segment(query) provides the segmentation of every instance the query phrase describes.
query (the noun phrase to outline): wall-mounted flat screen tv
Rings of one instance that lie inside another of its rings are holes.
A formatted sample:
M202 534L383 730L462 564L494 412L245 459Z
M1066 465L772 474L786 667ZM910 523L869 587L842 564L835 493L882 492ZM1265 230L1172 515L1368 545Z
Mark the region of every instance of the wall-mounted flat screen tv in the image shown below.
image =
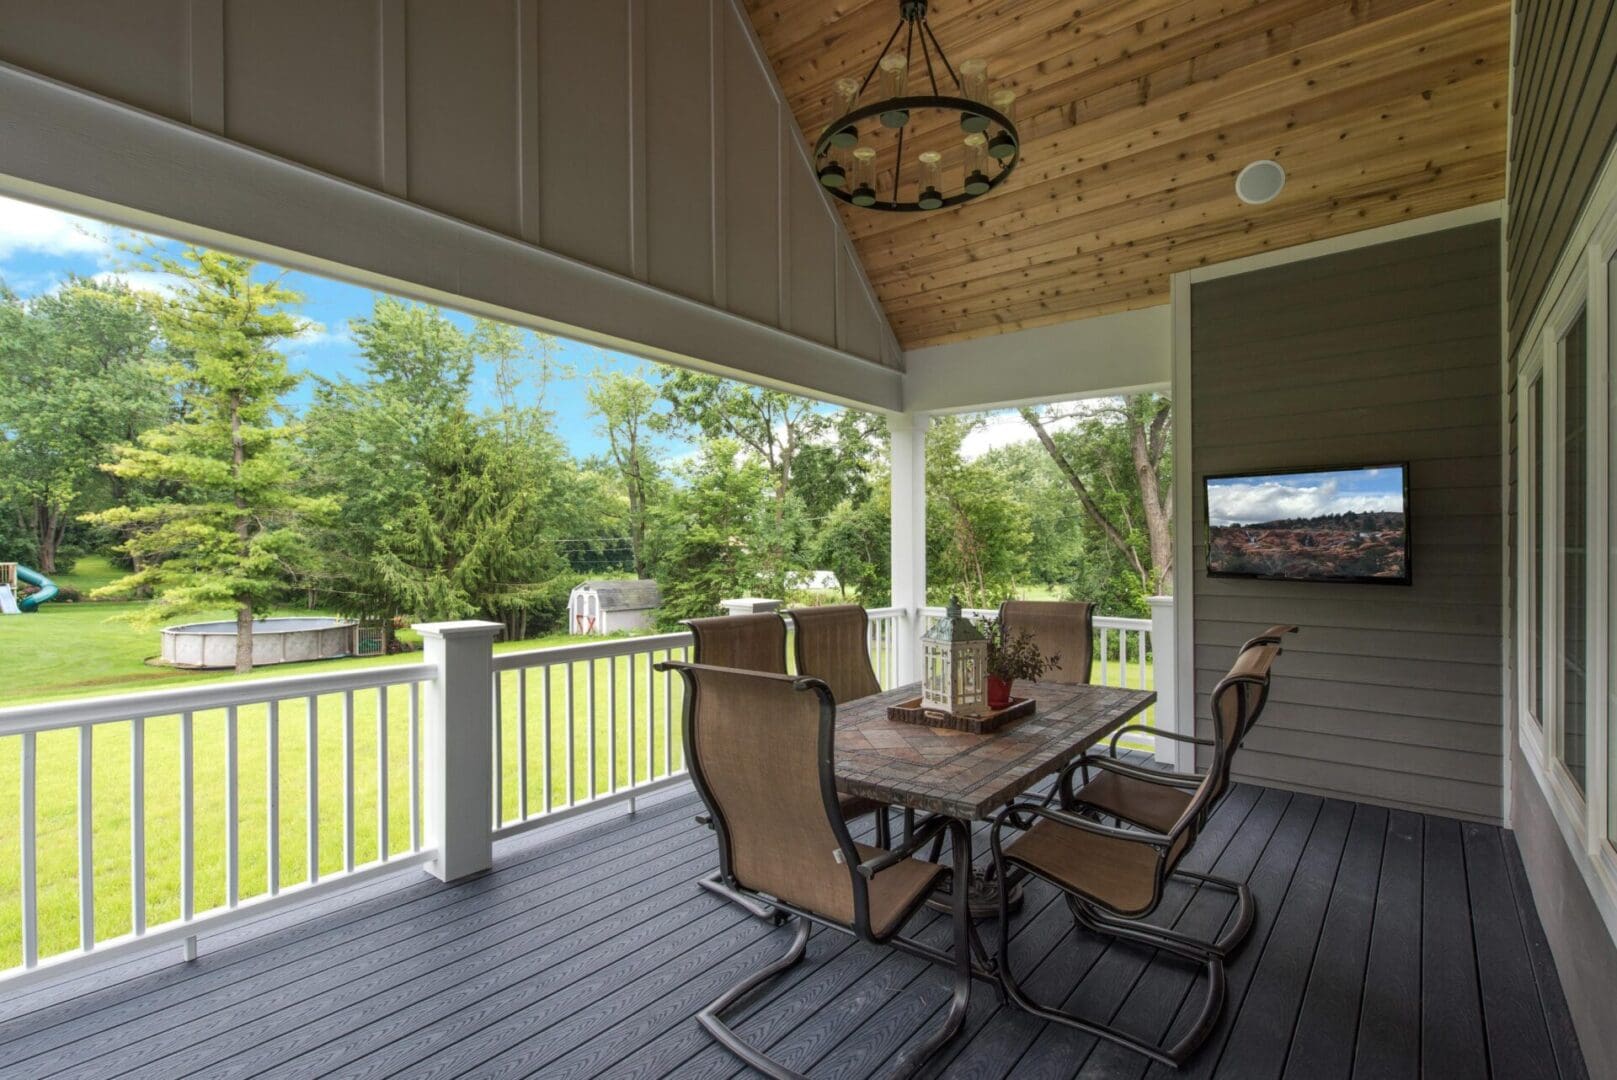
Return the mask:
M1387 465L1280 471L1251 474L1206 477L1207 570L1211 576L1295 581L1406 584L1411 582L1407 462Z

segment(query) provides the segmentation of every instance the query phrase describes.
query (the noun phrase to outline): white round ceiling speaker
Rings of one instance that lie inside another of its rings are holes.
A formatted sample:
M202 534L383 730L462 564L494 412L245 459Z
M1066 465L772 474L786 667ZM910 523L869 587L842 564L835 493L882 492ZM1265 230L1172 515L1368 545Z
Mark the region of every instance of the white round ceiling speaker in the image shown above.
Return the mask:
M1265 159L1250 163L1241 170L1236 179L1235 186L1238 197L1247 204L1258 205L1271 201L1281 192L1286 179L1285 171L1280 164L1272 160Z

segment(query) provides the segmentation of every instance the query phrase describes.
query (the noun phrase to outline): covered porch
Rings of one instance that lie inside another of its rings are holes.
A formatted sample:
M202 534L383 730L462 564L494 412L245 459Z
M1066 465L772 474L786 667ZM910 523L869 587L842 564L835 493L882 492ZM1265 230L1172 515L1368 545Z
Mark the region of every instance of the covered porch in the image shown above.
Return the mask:
M965 0L936 13L938 29L1009 57L1026 131L1019 173L981 201L881 221L828 198L812 144L833 111L832 70L874 63L892 5L715 0L244 5L210 0L131 6L88 1L0 9L0 193L697 371L881 414L890 437L890 605L867 611L870 675L886 690L921 679L921 635L942 612L927 572L927 431L937 416L1149 391L1172 398L1172 572L1146 618L1102 609L1094 622L1095 683L1156 692L1147 723L1161 734L1210 737L1216 688L1255 631L1294 622L1266 707L1185 864L1247 884L1257 911L1211 1034L1181 1071L1201 1077L1580 1077L1617 1071L1617 771L1613 447L1617 90L1582 73L1612 67L1612 4L1423 0L1386 6L1117 3L1093 13ZM18 761L16 922L21 963L0 975L0 1076L746 1076L694 1019L726 987L779 954L791 934L697 886L719 867L680 733L684 693L662 664L692 659L688 632L495 653L490 623L426 624L418 663L0 708L0 740ZM1408 587L1209 574L1207 478L1398 463L1408 476ZM733 1023L786 1066L815 1076L881 1076L940 1019L950 988L938 967L884 946L817 932L805 960L745 1003ZM1087 932L1052 886L1033 880L1012 929L1011 952L1042 996L1159 1042L1192 1022L1191 979L1163 951ZM1171 1075L1175 1070L1022 1011L979 981L964 1028L929 1067L946 1077ZM38 823L40 740L76 741L76 949L41 950ZM1214 938L1233 916L1228 898L1171 881L1147 921ZM148 896L145 806L172 799L180 822L175 898ZM1141 733L1121 753L1140 768L1189 773L1213 764L1183 741ZM97 926L95 879L107 859L130 870L130 925ZM177 791L145 791L146 732L162 727L181 749ZM321 799L317 730L335 721L345 732L341 800ZM1291 185L1271 203L1234 195L1236 173L1276 159ZM266 866L243 865L239 833L246 803L265 808ZM91 825L108 798L129 808L129 831L108 842ZM264 776L243 776L236 753L248 736L271 748ZM949 918L922 910L910 929L943 947ZM203 821L194 803L216 773L226 813ZM226 748L222 763L192 755L204 727ZM374 849L356 844L356 814L376 814ZM202 873L222 879L222 904L198 903ZM108 755L127 768L112 791L95 781ZM221 859L198 860L198 833L216 835Z

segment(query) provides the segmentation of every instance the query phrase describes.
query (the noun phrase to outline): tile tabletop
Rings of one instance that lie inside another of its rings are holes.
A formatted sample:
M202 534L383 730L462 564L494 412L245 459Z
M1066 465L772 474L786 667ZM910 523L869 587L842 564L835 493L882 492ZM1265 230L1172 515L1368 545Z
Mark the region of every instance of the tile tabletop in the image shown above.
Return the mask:
M838 790L888 804L948 815L962 820L984 819L1144 711L1156 700L1155 692L1112 687L1018 682L1015 694L1032 697L1039 703L1035 714L984 735L889 720L886 707L915 698L919 692L919 682L839 705L836 738L836 769Z

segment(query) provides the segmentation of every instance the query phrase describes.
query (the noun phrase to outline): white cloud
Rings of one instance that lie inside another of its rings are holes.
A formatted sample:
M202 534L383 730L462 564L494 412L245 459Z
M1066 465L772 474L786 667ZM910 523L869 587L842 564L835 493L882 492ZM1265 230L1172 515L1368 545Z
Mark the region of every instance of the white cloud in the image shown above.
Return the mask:
M162 271L138 269L100 271L91 275L91 279L98 282L121 281L135 291L154 293L164 297L173 297L183 285L181 279L174 275Z
M293 346L303 349L350 346L353 341L349 327L345 324L334 331L317 320L305 319L297 334L291 339Z
M1398 511L1403 509L1401 493L1393 492L1341 492L1335 480L1313 485L1267 481L1251 483L1215 483L1208 489L1209 519L1214 526L1235 523L1252 524L1295 518L1307 518L1346 512Z
M89 255L104 259L115 250L109 227L100 223L33 204L0 196L0 261L22 252L32 252L53 255Z
M995 449L1037 440L1037 435L1018 413L1010 411L988 414L983 423L966 435L961 444L960 453L962 460L973 461ZM1074 416L1063 416L1045 422L1046 431L1059 432L1073 428L1081 418Z

